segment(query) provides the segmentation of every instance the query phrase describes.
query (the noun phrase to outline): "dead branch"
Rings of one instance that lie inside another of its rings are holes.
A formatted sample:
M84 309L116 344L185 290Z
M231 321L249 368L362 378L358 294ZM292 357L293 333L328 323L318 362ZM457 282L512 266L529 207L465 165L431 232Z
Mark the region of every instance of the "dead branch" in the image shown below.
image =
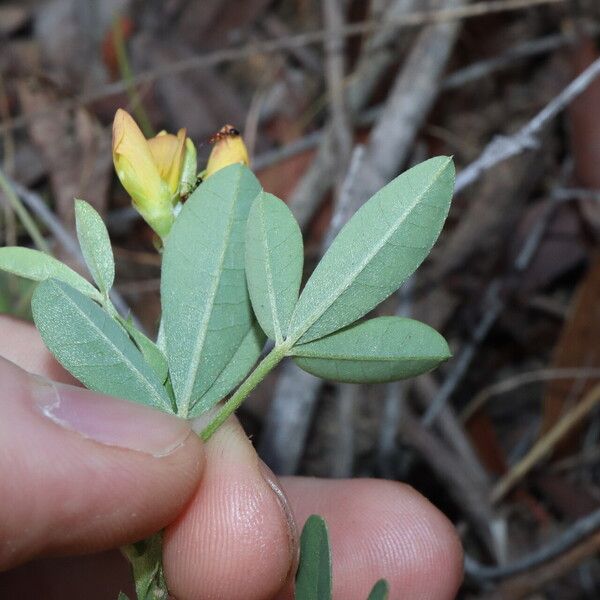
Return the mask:
M26 206L42 221L58 242L73 259L86 270L87 268L83 256L75 239L66 229L63 225L49 208L40 196L19 183L9 178L10 184ZM142 326L133 313L121 294L113 288L110 294L111 299L115 307L122 315L126 316L131 315L137 327L143 330Z
M503 478L499 480L493 489L491 497L492 502L498 502L526 475L545 457L550 454L558 442L587 416L600 402L600 384L597 384L570 410L545 434L539 439L524 457L505 474Z
M576 545L595 533L594 538L598 538L597 532L600 528L600 508L586 516L576 521L554 539L535 551L506 565L494 566L485 566L468 556L465 557L465 571L468 576L480 582L499 580L532 570L547 562L559 557L572 547ZM597 545L600 540L596 540Z

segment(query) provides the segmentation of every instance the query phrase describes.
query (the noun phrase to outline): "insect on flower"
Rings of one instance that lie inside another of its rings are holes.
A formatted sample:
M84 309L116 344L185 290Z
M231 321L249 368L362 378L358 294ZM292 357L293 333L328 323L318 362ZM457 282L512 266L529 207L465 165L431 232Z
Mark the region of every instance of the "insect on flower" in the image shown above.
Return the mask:
M240 163L245 165L249 165L249 158L246 146L240 133L233 125L226 124L208 140L214 145L209 157L206 169L203 175L203 179L209 177L216 172L221 169L232 164Z

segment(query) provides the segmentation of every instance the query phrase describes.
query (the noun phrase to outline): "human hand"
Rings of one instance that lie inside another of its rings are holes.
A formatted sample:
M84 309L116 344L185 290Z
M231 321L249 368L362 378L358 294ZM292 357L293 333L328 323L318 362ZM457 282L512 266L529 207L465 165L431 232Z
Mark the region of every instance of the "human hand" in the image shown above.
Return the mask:
M399 483L364 479L331 481L297 477L277 479L261 462L238 423L232 419L203 446L186 422L148 408L73 387L74 380L54 361L31 326L2 317L0 321L0 357L0 399L0 569L10 569L33 558L98 552L140 539L166 526L164 541L164 566L170 589L178 600L288 598L297 554L297 529L312 512L322 515L329 525L333 553L334 598L364 600L375 581L383 576L390 582L391 598L441 600L454 598L462 574L462 552L453 528L443 515L415 491ZM38 562L0 575L0 596L28 598L111 599L109 590L124 587L116 561L105 554L69 562Z

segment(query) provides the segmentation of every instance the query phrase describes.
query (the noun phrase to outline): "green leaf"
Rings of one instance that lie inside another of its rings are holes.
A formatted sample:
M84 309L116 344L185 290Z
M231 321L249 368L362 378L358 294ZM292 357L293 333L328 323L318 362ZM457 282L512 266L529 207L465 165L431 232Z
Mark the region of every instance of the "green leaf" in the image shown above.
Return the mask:
M240 344L238 349L212 385L198 401L191 408L189 416L194 417L198 416L211 408L233 390L246 376L259 358L265 343L266 338L256 321Z
M187 417L190 408L210 387L229 362L251 327L254 320L247 289L244 265L244 244L246 220L252 201L261 189L258 181L249 169L238 164L220 170L200 185L184 205L165 244L161 285L164 332L169 369L180 416Z
M389 596L389 585L385 579L380 579L375 585L369 595L367 600L387 600Z
M95 287L79 274L52 256L36 250L22 247L5 247L0 249L0 270L6 271L33 281L43 281L49 278L53 278L68 284L83 294L97 301L102 301L102 296Z
M163 353L154 342L136 328L131 320L118 317L119 321L133 340L143 356L148 365L153 369L162 383L166 381L168 374L168 367L167 360Z
M298 570L296 575L295 600L331 600L332 592L331 556L326 523L320 516L313 515L308 518L301 534L300 547L300 558Z
M320 338L359 319L392 293L413 273L429 253L441 230L449 209L454 184L454 167L451 157L437 157L424 162L405 172L375 194L352 218L342 229L316 268L301 294L291 319L288 336L292 342L306 342Z
M76 231L82 253L92 276L102 292L107 296L113 284L115 275L114 258L108 232L102 218L90 204L82 200L76 199L75 204Z
M162 534L158 533L145 540L122 547L122 552L131 563L135 582L137 600L168 600L168 592L162 564Z
M50 278L39 285L32 298L32 310L35 323L46 345L62 365L89 389L156 407L168 412L172 412L170 401L158 377L144 360L141 354L122 328L107 313L91 300L69 285Z
M303 266L303 245L301 231L292 213L283 201L272 195L263 192L254 199L248 218L246 233L246 271L249 292L255 314L262 328L269 337L280 344L285 337L291 316L298 298Z
M129 598L124 592L120 592L118 598L118 600L129 600Z
M415 376L430 370L449 358L451 354L445 339L437 332L426 324L407 318L388 316L375 318L352 326L315 341L296 346L292 350L295 362L305 371L322 378L341 382L358 383L387 382Z

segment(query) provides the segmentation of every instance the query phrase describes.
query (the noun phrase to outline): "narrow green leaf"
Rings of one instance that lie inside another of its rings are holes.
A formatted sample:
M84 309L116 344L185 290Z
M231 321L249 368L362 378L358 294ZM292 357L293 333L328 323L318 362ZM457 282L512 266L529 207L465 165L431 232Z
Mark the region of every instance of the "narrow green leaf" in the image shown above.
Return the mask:
M238 349L212 385L192 407L189 414L190 417L195 417L210 409L236 387L245 377L258 360L265 343L266 338L256 321L240 344Z
M300 558L298 570L296 575L295 600L331 600L332 594L331 555L326 523L320 516L312 515L307 520L302 531L300 543Z
M76 230L82 253L92 276L102 292L107 296L113 284L115 275L114 258L108 232L102 218L90 204L80 199L75 199L75 206Z
M131 320L118 317L119 321L133 340L148 364L155 371L163 385L166 380L168 375L168 366L166 358L163 353L154 342L136 328Z
M118 600L129 600L129 598L124 592L120 592L118 598Z
M85 295L97 301L102 301L102 296L95 287L79 274L55 258L42 252L28 248L20 247L5 247L0 249L0 269L33 281L43 281L49 278L53 278L65 282Z
M291 316L298 298L303 266L303 245L301 231L292 213L284 202L271 194L263 192L254 199L248 218L246 233L246 272L250 296L255 314L262 328L269 337L280 344L285 337Z
M258 181L249 169L238 164L220 170L200 185L184 205L165 244L161 285L164 332L169 369L180 415L186 417L193 403L206 392L229 362L249 330L254 320L247 289L244 265L244 244L246 220L252 202L261 189Z
M441 335L426 324L407 318L389 316L375 318L352 326L315 341L295 346L292 350L295 362L305 371L322 378L341 382L358 383L384 382L412 377L431 370L451 356L447 343Z
M353 322L363 316L396 290L408 276L412 274L429 253L441 230L449 209L454 180L454 167L451 157L437 157L424 162L405 172L383 188L361 207L340 232L310 278L301 294L291 319L288 336L293 341L306 342L320 338Z
M369 595L367 600L388 600L389 594L389 585L385 579L380 579L375 585Z
M32 298L32 310L35 323L46 345L62 365L89 389L156 407L168 412L172 412L170 401L158 377L144 360L141 354L122 328L102 309L94 302L69 285L54 279L49 279L39 284Z

